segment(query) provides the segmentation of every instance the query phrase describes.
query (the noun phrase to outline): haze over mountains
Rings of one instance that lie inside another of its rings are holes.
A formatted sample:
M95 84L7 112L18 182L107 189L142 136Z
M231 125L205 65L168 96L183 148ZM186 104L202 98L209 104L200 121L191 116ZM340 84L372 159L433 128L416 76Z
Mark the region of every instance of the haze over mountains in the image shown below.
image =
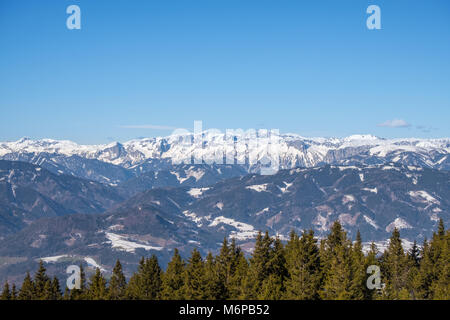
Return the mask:
M191 152L193 146L185 143L190 137L175 136L131 141L123 144L84 146L65 141L23 139L19 141L0 143L0 257L0 278L19 279L41 257L61 273L63 263L80 261L109 270L118 257L124 262L126 270L133 270L140 256L156 253L164 264L176 247L186 256L195 246L205 253L216 250L224 237L235 238L245 251L250 252L257 230L266 230L285 239L293 228L298 232L312 227L319 237L325 235L333 221L340 220L352 238L360 230L364 241L376 241L380 244L388 238L394 227L400 229L403 239L421 241L435 230L439 218L450 223L450 139L381 139L371 136L354 136L343 139L305 138L294 135L282 135L276 146L282 170L273 175L256 174L265 150L259 145L246 144L247 152L236 152L235 164L174 164ZM224 148L224 136L205 131L200 152L204 159L212 158Z

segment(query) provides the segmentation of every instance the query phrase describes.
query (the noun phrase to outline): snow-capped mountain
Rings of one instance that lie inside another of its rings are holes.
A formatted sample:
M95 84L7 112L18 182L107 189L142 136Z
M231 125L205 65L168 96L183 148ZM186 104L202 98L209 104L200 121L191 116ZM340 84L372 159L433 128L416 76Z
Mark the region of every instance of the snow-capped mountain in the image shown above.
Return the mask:
M123 172L123 168L131 170L141 170L149 165L154 169L166 168L172 163L187 163L191 161L191 156L207 163L217 162L222 164L224 157L227 164L237 163L244 164L251 173L258 169L258 164L268 153L268 144L272 153L279 157L279 169L287 169L298 167L312 167L324 164L378 164L390 162L440 169L450 170L450 138L436 139L384 139L369 135L355 135L341 139L335 138L307 138L292 134L269 134L265 131L236 133L229 135L212 131L206 131L200 134L173 135L166 137L150 138L119 143L118 142L105 145L80 145L70 141L62 141L46 139L38 140L22 139L18 141L0 143L0 159L28 161L43 166L50 170L52 166L57 170L103 182L112 181L116 183L125 180L127 173ZM83 168L91 168L105 162L110 165L104 172L110 171L115 173L113 177L89 175ZM91 160L90 164L74 165L74 161L81 162ZM98 163L91 163L94 159Z

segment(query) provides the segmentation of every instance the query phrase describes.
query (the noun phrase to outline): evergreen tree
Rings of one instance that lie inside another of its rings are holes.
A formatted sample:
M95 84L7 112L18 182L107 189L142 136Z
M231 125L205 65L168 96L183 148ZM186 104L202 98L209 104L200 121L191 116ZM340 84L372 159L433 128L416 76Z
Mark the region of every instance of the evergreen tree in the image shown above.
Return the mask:
M41 300L55 300L53 299L52 288L52 282L51 280L47 280L45 283L43 292L41 296L38 298Z
M449 251L450 243L450 231L447 231L446 235L440 235L441 239L440 238L441 253L437 262L437 267L438 271L437 278L433 281L432 285L433 299L440 300L450 300L450 272L449 268L450 256L450 249Z
M51 299L54 300L60 300L62 297L59 281L55 276L51 282Z
M107 299L107 294L106 281L101 272L99 268L96 268L95 274L90 278L89 288L87 293L88 299L93 300L103 300Z
M407 282L409 269L408 266L408 261L403 249L399 231L395 228L389 241L389 245L382 258L382 276L386 285L383 291L383 297L389 299L402 299L408 297Z
M185 270L184 285L184 291L185 299L192 300L201 300L205 298L206 281L205 274L205 266L201 256L198 250L194 249L189 259Z
M258 296L259 299L265 299L276 300L281 299L285 292L285 282L288 276L288 273L286 264L285 251L281 240L277 237L273 243L273 247L271 251L270 256L268 263L268 278L264 279L262 285L261 291Z
M22 286L19 292L18 297L19 300L31 300L35 299L35 291L34 284L29 273L28 271L22 285Z
M320 257L316 239L314 237L314 232L311 230L303 233L301 239L298 236L295 232L291 232L290 239L286 246L286 253L289 276L286 285L286 293L285 298L290 299L308 300L319 299L319 291L322 279Z
M184 284L184 272L185 264L180 255L178 249L174 249L174 254L171 260L168 264L166 272L162 276L162 281L161 298L167 300L173 299L174 300L180 300L184 298L183 290Z
M138 272L133 275L130 280L127 289L127 297L130 299L154 300L159 298L161 288L161 269L158 263L158 258L153 254L150 259L146 259L142 258L139 264Z
M219 276L214 258L211 252L209 252L206 258L205 265L205 299L212 300L221 299L225 299L227 295L226 292L226 288L224 278Z
M218 299L226 299L230 296L229 290L231 279L235 270L234 259L234 248L228 247L228 242L226 238L224 238L221 249L219 255L215 258L216 262L215 264L216 268L215 279L215 290L217 290L215 297ZM212 271L209 272L212 274ZM207 261L208 264L208 258Z
M46 274L46 269L42 260L39 261L39 266L38 270L35 275L34 280L34 290L35 298L38 299L45 299L49 296L50 292L46 291L50 289L49 285L47 284L50 280L48 276Z
M231 278L230 282L228 286L228 290L230 299L240 299L245 297L245 293L243 289L245 285L248 273L249 266L247 260L242 252L238 247L235 251L235 266L236 264L235 270Z
M12 285L11 296L11 300L16 300L17 298L17 294L16 285L14 284Z
M243 294L246 299L257 299L260 293L262 286L264 280L268 278L270 274L269 263L272 256L272 251L271 247L273 240L269 236L267 231L263 237L260 231L256 238L255 246L250 261L249 271L243 285Z
M0 300L11 300L11 294L8 282L5 282L2 292L2 294L0 296Z
M123 273L122 266L119 260L117 260L114 268L112 274L110 281L109 280L108 296L110 300L120 300L124 298L125 297L126 285L126 281L125 277Z
M352 247L352 278L351 293L352 295L351 299L356 300L360 300L367 299L369 295L368 289L366 285L366 271L367 267L365 263L365 257L363 251L361 236L358 229L356 237L356 240Z
M353 290L354 286L353 279L353 267L351 243L347 238L346 232L343 229L339 221L336 221L331 228L331 232L324 243L322 250L322 256L324 260L324 281L323 288L321 291L321 298L329 300L335 299L339 300L350 299L353 295Z

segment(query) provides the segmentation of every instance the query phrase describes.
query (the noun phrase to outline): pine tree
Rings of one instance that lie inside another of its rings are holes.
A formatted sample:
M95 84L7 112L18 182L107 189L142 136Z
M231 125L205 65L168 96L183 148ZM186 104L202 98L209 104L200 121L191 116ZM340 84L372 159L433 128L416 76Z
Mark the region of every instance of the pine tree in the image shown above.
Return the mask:
M437 278L432 284L433 299L438 300L450 300L450 268L449 264L450 260L450 231L447 231L446 235L442 236L441 234L441 253L439 258L437 262L438 273Z
M229 298L232 299L239 299L244 298L245 294L243 288L245 287L246 279L248 273L249 266L247 260L244 255L242 251L236 248L235 253L235 266L236 264L235 270L231 278L230 282L228 286Z
M288 299L311 300L319 298L319 291L322 279L320 257L316 239L314 237L314 232L312 230L303 233L300 239L296 233L291 231L290 239L286 246L286 257L289 275L286 285L286 291L285 298Z
M431 291L432 275L433 263L431 259L430 248L428 241L425 238L421 250L421 254L420 265L418 271L411 279L412 293L412 298L417 299L431 299Z
M179 251L175 248L174 254L171 260L168 264L166 272L162 276L162 281L161 298L167 300L173 299L174 300L180 300L184 298L183 290L184 282L184 272L185 264L180 255L179 256Z
M408 271L409 273L408 261L403 249L399 231L395 228L390 239L388 248L384 253L382 260L382 278L384 278L386 286L383 291L383 297L389 299L405 299L408 293L407 287Z
M408 260L409 260L411 265L417 268L420 266L420 251L417 245L416 241L414 241L412 247L408 253Z
M285 282L288 276L288 273L286 264L285 251L281 240L277 237L273 243L273 247L270 254L270 258L268 262L268 278L264 279L262 283L261 291L258 296L259 300L260 299L280 300L285 293Z
M214 279L215 283L215 290L217 290L215 297L218 299L227 299L229 296L229 288L230 284L234 271L235 267L234 262L234 249L228 246L228 242L226 238L224 238L221 249L219 254L216 258L216 264L215 262L216 270L216 278ZM212 271L209 272L212 273Z
M161 269L158 263L158 259L154 254L150 259L146 259L142 258L139 264L138 272L133 275L130 279L127 289L127 295L128 299L132 299L153 300L159 298L161 289Z
M10 291L9 284L8 282L5 282L2 292L2 294L0 296L0 300L11 300L11 295Z
M269 263L272 256L272 251L271 247L273 240L269 236L267 231L263 237L260 231L257 236L255 245L250 262L249 272L244 282L243 286L243 294L246 299L257 299L260 293L262 286L264 280L268 278L270 274Z
M57 277L54 277L52 281L51 282L51 299L54 300L60 300L62 297L59 281Z
M126 281L125 277L123 273L122 266L119 260L117 260L114 268L112 274L109 284L108 292L108 296L110 300L120 300L124 298L125 297L126 285Z
M52 282L51 280L47 280L45 283L43 292L41 296L38 298L41 300L55 300L53 299L52 286Z
M29 273L28 271L22 285L22 286L19 292L18 297L19 300L31 300L35 299L35 291L34 284Z
M42 260L40 260L39 263L39 267L34 277L34 286L35 292L34 290L35 298L38 299L45 299L49 296L50 292L47 292L50 288L47 283L51 280L49 278L46 274L46 269Z
M211 252L209 252L206 258L205 265L205 295L204 299L210 300L225 299L227 294L226 293L226 288L224 278L220 277L219 276L216 265L216 262Z
M14 284L12 285L11 296L11 300L16 300L17 298L17 294L16 285Z
M358 229L356 237L356 240L352 247L352 281L351 290L352 300L362 300L368 297L369 293L366 284L366 272L365 257L363 251L361 236Z
M96 268L95 274L90 278L90 282L87 294L89 300L103 300L107 299L107 294L106 281L101 272L99 268Z
M322 251L322 256L324 260L324 281L323 288L321 291L321 297L324 299L331 300L335 299L340 300L350 299L353 294L353 268L351 243L347 238L346 232L343 229L339 221L336 221L332 226L331 231L323 245Z
M184 285L184 294L185 299L192 300L201 300L205 298L206 279L205 276L205 266L201 256L198 250L194 249L192 252L185 270Z

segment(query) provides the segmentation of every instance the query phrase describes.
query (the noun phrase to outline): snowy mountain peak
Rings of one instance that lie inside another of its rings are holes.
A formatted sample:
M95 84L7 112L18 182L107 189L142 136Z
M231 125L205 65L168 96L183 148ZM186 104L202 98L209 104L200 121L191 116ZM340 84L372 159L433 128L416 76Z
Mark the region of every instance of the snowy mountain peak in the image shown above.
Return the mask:
M259 161L267 154L267 146L269 142L273 152L277 153L280 160L280 168L305 167L311 167L325 163L342 164L346 165L358 163L365 164L374 164L388 162L397 162L409 165L414 165L444 169L450 169L450 138L434 139L384 139L369 134L359 135L354 135L344 138L307 138L292 134L274 134L276 139L272 139L263 131L252 132L250 131L236 132L232 140L224 134L210 129L194 136L192 133L180 135L132 140L124 143L116 142L98 145L80 145L72 141L44 139L40 140L32 140L28 138L23 138L17 141L0 143L0 159L15 160L22 158L24 154L33 155L48 154L56 156L77 156L87 159L94 159L127 168L142 164L154 159L165 160L171 160L176 163L180 163L191 154L200 157L205 161L212 161L219 158L225 153L228 157L231 153L239 163L247 163L250 168L258 165Z

